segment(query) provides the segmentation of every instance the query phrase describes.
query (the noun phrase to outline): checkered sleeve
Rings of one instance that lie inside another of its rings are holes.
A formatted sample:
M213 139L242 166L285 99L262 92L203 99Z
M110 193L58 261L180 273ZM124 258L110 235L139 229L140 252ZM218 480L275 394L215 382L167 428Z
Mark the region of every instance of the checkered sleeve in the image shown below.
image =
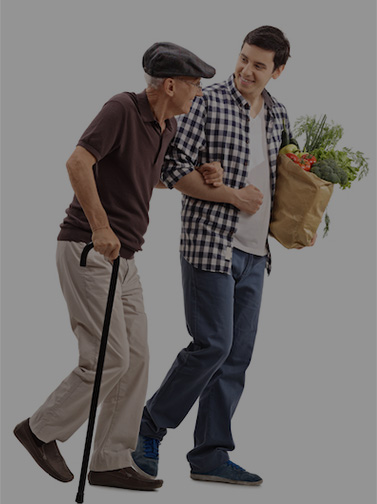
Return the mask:
M206 117L206 107L202 97L194 100L189 114L181 116L177 118L177 132L166 153L161 173L161 181L171 190L180 179L194 170L197 164L200 151L204 150L206 145L205 127Z

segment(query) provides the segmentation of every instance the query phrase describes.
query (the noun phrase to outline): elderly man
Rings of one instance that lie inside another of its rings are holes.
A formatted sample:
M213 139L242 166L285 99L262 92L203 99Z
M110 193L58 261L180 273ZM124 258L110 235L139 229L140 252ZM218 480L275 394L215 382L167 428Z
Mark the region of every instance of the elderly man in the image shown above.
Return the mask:
M147 329L141 287L133 255L141 249L148 222L149 204L153 189L159 181L161 168L166 150L176 131L175 116L189 112L193 99L201 95L200 78L211 78L216 70L184 48L170 43L156 43L145 52L142 64L147 75L148 88L139 94L124 92L112 97L104 106L83 134L66 165L75 195L62 224L57 247L57 264L62 290L68 306L72 328L78 340L79 364L33 415L16 426L14 433L40 466L53 477L66 483L74 478L57 447L56 440L66 441L88 418L112 261L120 255L119 273L99 400L103 404L98 419L92 459L88 478L90 484L142 490L156 489L162 485L162 481L143 477L131 467L131 452L136 446L141 416L146 394L148 367ZM79 268L80 256L86 242L93 240L94 250L89 256L86 268ZM213 169L208 182L213 184L220 178Z

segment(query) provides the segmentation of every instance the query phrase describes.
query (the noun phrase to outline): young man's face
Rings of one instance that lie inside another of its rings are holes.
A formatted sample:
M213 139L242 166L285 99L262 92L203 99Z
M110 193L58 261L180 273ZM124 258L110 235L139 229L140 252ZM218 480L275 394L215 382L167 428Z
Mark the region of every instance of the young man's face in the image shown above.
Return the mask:
M284 68L284 65L274 70L274 51L270 51L245 43L241 50L240 54L238 58L235 70L235 85L239 92L243 95L245 99L255 99L260 95L271 78L275 79L279 77Z

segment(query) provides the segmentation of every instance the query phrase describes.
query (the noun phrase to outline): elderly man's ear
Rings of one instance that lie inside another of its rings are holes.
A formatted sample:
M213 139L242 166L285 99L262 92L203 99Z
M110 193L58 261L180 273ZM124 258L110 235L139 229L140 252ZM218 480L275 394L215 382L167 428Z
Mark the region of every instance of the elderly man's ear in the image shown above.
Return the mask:
M166 94L173 97L175 89L175 84L173 79L171 78L167 78L164 80L163 87L164 89Z

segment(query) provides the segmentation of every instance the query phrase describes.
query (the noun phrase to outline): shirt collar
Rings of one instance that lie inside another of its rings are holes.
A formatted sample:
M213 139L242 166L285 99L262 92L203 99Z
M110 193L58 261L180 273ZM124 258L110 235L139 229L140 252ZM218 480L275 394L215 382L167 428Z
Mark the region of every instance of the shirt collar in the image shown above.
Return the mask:
M248 102L237 89L234 82L234 73L227 79L226 83L233 98L241 108L250 109L250 105ZM273 100L271 96L265 88L262 93L262 96L268 109L272 112L274 104Z
M140 93L135 95L136 97L141 117L144 122L148 122L152 123L156 122L156 119L151 108L147 97L146 90L145 90ZM171 130L173 129L172 124L172 119L168 119L165 121L167 129Z

